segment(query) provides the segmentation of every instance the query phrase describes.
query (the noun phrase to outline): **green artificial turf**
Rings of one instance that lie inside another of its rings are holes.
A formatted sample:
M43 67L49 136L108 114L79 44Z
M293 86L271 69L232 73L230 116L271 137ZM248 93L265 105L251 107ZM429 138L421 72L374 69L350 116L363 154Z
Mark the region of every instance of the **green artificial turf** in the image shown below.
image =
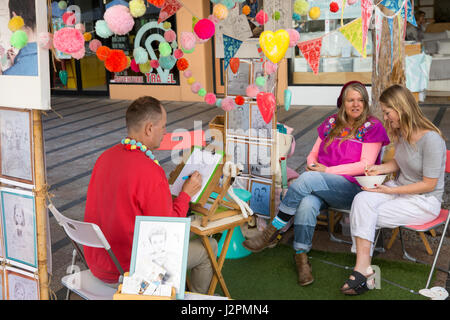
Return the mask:
M404 288L413 289L416 293L425 286L430 267L424 265L400 261L391 261L374 258L372 264L381 267L381 289L371 290L360 296L344 296L339 289L351 273L355 260L355 255L351 253L332 253L312 250L308 254L311 263L315 282L308 286L302 287L297 284L297 272L293 256L294 251L291 247L284 245L279 245L275 248L265 250L259 253L255 253L240 259L227 259L222 270L225 281L233 299L258 300L427 300L423 296L409 292ZM223 294L219 283L215 293ZM394 285L388 282L392 282L405 288ZM347 265L347 269L342 267Z

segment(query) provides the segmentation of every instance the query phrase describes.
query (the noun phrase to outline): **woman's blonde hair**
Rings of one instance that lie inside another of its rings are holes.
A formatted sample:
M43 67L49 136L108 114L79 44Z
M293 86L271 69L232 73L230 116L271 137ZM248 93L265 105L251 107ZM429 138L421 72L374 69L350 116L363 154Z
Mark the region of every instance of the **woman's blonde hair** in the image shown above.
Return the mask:
M392 109L398 113L399 119L399 128L397 129L391 127L389 122L384 124L390 138L396 142L400 136L410 144L412 144L412 135L417 130L429 130L437 132L444 140L445 138L442 133L423 113L413 95L408 89L401 85L395 84L385 89L380 96L379 101L384 104L385 107Z
M357 91L363 99L364 103L363 111L359 117L355 121L352 126L351 131L340 141L342 142L351 138L355 136L356 132L367 120L370 114L369 101L369 96L367 91L364 85L360 83L357 82L347 85L342 94L341 105L338 105L339 109L337 115L336 122L336 126L331 130L326 139L325 149L333 142L336 137L340 136L343 129L349 126L348 117L345 111L345 104L347 93L351 90Z

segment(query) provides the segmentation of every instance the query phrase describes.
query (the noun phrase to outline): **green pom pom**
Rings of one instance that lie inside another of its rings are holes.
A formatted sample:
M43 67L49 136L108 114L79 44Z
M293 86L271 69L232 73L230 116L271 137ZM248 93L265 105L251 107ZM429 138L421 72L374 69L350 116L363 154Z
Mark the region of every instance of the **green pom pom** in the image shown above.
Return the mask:
M161 42L159 45L159 51L161 56L166 57L164 56L169 56L172 52L172 48L168 42Z
M278 21L280 19L281 15L279 11L275 11L272 16L272 18L276 21Z
M205 89L203 88L202 88L198 91L198 95L201 97L204 97L206 94L207 93Z
M63 10L67 9L67 2L65 1L59 1L58 4L59 9Z
M28 42L28 37L25 31L22 30L18 30L13 33L10 40L10 44L15 48L20 50L21 49L26 46L26 45Z
M265 85L266 81L265 77L261 76L260 76L256 78L255 82L257 86L263 87Z
M166 31L167 30L171 29L171 23L167 21L163 23L163 27Z
M309 10L309 3L305 0L296 0L294 4L294 9L293 7L294 12L301 16L307 15Z

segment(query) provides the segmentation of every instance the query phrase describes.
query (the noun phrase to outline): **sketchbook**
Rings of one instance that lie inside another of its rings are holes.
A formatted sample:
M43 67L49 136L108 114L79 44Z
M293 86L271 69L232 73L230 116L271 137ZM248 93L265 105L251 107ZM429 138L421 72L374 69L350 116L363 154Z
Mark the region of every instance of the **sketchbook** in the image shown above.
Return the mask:
M190 156L186 162L180 173L172 185L170 185L171 195L178 196L181 191L182 187L186 180L182 177L188 177L197 170L202 175L202 186L199 192L191 198L191 202L197 203L207 188L219 165L220 165L224 155L222 151L216 151L213 153L196 146L193 150Z

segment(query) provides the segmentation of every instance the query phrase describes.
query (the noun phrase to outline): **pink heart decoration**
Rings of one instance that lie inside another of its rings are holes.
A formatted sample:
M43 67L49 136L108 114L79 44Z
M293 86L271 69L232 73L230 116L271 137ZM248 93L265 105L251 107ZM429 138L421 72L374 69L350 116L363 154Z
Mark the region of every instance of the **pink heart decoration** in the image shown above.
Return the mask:
M261 92L256 95L257 104L264 121L268 124L271 120L273 116L275 108L276 108L276 99L274 95L274 94L266 92Z

